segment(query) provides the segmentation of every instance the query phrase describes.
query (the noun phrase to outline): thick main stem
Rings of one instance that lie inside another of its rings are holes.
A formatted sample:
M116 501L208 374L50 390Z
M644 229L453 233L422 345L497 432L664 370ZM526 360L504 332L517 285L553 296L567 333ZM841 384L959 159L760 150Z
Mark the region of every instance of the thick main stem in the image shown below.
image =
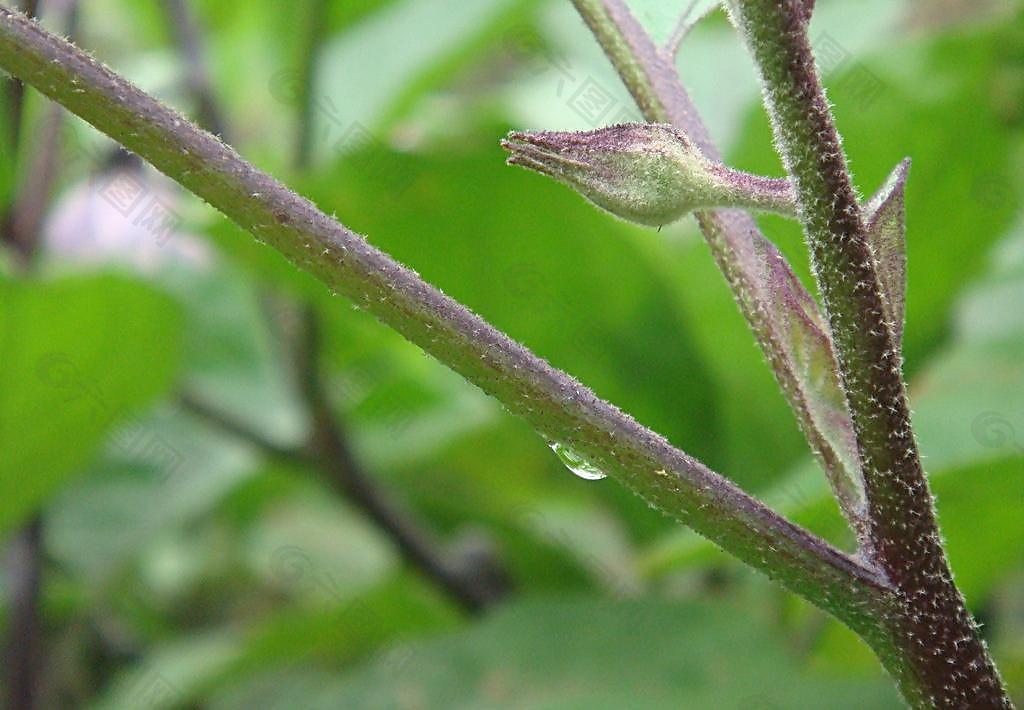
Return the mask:
M141 156L230 217L237 224L366 309L527 420L541 435L569 446L658 507L815 604L862 630L873 622L870 611L890 599L888 585L873 570L784 519L721 476L680 451L486 323L269 176L242 160L234 151L105 68L84 53L15 12L0 7L0 66L26 81Z
M794 182L800 220L810 249L815 277L830 323L863 470L868 506L868 547L865 551L899 589L901 609L887 620L899 655L884 660L896 677L907 699L916 705L944 707L1010 707L1010 701L951 574L940 537L931 496L912 431L899 351L892 324L887 323L876 265L869 250L862 212L852 185L841 143L813 61L802 0L730 0L729 7L734 21L746 39L763 81L765 101L783 161Z

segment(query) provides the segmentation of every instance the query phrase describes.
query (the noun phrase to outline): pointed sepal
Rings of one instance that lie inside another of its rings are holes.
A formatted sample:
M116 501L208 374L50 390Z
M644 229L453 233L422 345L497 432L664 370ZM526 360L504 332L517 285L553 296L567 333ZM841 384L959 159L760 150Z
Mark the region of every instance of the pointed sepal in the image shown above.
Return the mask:
M875 261L886 312L886 318L891 324L896 337L897 345L901 344L905 319L906 259L905 220L905 186L910 166L910 158L900 162L893 170L881 188L864 206L868 243Z

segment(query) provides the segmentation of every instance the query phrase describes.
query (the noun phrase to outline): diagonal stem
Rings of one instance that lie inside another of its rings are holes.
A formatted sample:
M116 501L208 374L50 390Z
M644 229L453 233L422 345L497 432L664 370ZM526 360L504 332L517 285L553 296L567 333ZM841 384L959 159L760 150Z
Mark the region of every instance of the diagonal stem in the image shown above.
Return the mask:
M23 81L11 76L4 84L8 126L5 127L6 138L12 159L16 159L21 145L21 131L24 114L24 106L25 86ZM38 0L28 0L20 5L21 12L30 17L36 17L39 4Z
M863 471L868 507L868 546L862 551L880 567L901 592L903 610L888 621L900 653L887 662L908 700L916 705L944 707L1008 707L1010 703L997 672L951 574L936 521L934 507L912 429L900 355L893 324L887 321L877 266L869 248L864 216L853 187L844 153L815 65L807 34L806 5L800 0L729 0L728 7L734 22L745 38L761 76L766 106L783 161L794 182L798 210L838 355L839 372L852 418Z
M663 510L750 565L867 634L874 624L871 612L892 603L889 585L873 568L841 552L782 517L585 388L510 339L269 176L242 160L232 149L125 81L67 42L50 34L19 13L0 7L0 66L26 81L141 156L234 220L237 224L373 314L528 421L543 436L568 446Z

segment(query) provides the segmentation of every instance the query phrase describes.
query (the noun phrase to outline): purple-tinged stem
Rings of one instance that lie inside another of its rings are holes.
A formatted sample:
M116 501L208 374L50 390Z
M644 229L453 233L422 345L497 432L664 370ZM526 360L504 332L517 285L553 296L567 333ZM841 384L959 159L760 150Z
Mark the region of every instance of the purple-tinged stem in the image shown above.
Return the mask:
M799 215L810 250L816 279L830 324L863 470L868 507L868 546L861 552L879 566L900 591L901 607L886 620L898 653L881 659L893 673L907 701L921 707L1011 707L1010 701L978 630L952 578L912 428L896 334L886 315L886 306L876 264L870 249L864 216L853 187L842 146L815 65L807 34L806 5L802 0L729 0L730 15L745 39L761 75L765 102L784 164L794 183Z

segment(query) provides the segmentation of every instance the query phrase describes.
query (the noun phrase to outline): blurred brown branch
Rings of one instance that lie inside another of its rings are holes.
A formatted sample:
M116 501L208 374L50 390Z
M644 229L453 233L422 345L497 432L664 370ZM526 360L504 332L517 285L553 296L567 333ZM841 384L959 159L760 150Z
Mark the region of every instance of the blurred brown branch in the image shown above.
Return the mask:
M357 461L339 416L333 410L326 396L319 356L320 344L318 315L312 307L302 307L288 298L278 297L288 315L284 330L297 381L312 427L310 443L301 451L283 448L205 404L194 396L185 396L182 401L190 409L223 429L274 456L307 464L319 470L330 486L364 513L395 545L408 562L444 590L462 607L471 612L481 611L508 594L508 582L496 559L491 555L470 559L452 560L411 512L396 505ZM164 0L165 11L175 28L179 53L190 69L189 86L200 108L199 123L224 137L226 129L221 109L209 81L200 26L192 16L186 0ZM295 165L302 170L308 167L312 115L312 83L320 44L326 2L313 0L304 50L302 110Z

